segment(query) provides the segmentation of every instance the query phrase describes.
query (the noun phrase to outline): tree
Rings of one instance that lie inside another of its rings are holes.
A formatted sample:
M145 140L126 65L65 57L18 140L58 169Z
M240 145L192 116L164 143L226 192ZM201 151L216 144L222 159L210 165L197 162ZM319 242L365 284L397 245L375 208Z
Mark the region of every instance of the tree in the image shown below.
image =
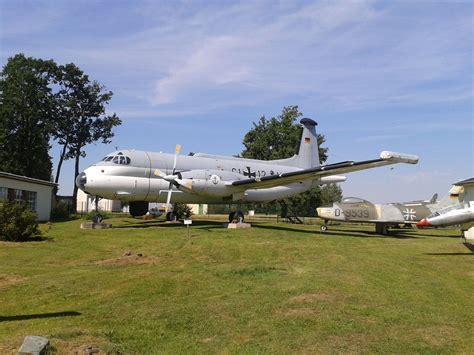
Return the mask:
M75 168L74 179L79 175L79 166L80 158L86 156L85 147L89 144L99 141L106 144L111 142L113 135L112 129L122 123L117 114L107 115L105 108L114 94L110 91L106 91L104 86L95 81L90 81L88 76L71 62L70 64L59 66L57 73L56 80L60 89L56 96L59 107L60 118L54 125L55 131L54 136L62 148L56 179L58 180L63 160L75 159ZM74 183L73 198L73 209L75 210L77 199L77 187Z
M302 128L299 124L295 123L298 118L303 116L298 110L298 106L288 106L283 108L281 115L272 118L268 120L263 116L259 119L258 123L253 123L253 128L244 136L243 143L245 148L241 154L242 157L247 158L265 160L281 159L291 157L299 147L301 132ZM317 138L319 149L320 164L327 160L327 149L320 146L326 141L323 135L318 134Z
M245 148L240 155L245 158L268 160L289 158L293 155L299 146L302 128L296 120L304 115L299 111L298 106L289 106L283 108L282 112L279 116L268 119L264 116L259 119L258 123L253 122L253 128L244 136L243 143ZM287 205L290 209L290 213L297 215L315 216L315 208L319 206L323 203L333 202L341 199L342 192L339 186L334 184L322 187L316 186L303 193L294 196L281 201L282 204ZM318 134L317 138L319 150L320 163L324 163L327 159L328 148L320 147L325 141L324 135ZM272 210L277 206L267 203L266 207Z
M57 65L51 60L47 61L26 57L22 53L9 58L0 75L0 170L12 173L50 181L51 176L52 162L49 153L50 123L55 114L54 96L50 87L51 77Z

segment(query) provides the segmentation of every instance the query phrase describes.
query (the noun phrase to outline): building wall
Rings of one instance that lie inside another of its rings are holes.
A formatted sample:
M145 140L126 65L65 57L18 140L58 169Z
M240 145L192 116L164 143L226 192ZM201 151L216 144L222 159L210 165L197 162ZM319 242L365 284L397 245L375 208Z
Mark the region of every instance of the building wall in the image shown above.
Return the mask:
M208 205L206 204L188 204L188 205L191 209L194 215L203 215L207 214L208 209Z
M36 192L36 200L35 204L34 209L38 216L38 221L48 221L50 217L52 201L53 186L43 185L30 182L16 180L11 178L0 176L0 188L4 188L34 192ZM0 194L2 193L0 190Z
M95 204L94 197L86 194L81 190L79 188L77 198L77 212L87 213L95 209ZM104 199L100 199L98 205L99 209L106 212L122 212L122 206L121 201L115 200Z

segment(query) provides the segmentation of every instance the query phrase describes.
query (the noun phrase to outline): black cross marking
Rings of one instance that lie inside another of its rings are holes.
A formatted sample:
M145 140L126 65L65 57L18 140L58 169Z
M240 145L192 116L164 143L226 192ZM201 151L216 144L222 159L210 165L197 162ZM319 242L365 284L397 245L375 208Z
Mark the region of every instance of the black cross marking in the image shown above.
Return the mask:
M250 177L248 178L255 177L256 177L256 172L251 172L251 170L249 166L245 167L247 168L247 171L243 171L243 175L246 176Z

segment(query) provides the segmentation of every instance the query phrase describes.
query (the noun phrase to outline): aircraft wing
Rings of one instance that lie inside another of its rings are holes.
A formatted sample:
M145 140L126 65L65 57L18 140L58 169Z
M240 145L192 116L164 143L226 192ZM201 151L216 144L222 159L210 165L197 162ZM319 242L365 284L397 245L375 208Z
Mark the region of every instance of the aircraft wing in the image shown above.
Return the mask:
M241 180L236 180L228 183L227 185L243 187L247 189L257 189L274 187L322 177L357 171L399 163L417 164L418 160L418 156L387 151L383 151L378 159L369 160L357 162L353 161L349 161L321 166L313 168L262 177L258 177Z

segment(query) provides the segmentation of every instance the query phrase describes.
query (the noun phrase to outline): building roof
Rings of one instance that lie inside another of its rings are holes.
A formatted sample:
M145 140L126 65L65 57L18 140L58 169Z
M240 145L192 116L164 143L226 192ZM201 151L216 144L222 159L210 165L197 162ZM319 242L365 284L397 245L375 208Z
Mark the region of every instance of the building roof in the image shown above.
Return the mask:
M53 187L57 185L56 183L52 182L24 176L9 173L3 172L0 171L0 177L8 178L14 180L27 182L35 184L44 185Z
M458 186L463 186L467 185L474 184L474 176L473 178L469 178L464 180L462 180L453 184L453 185Z

